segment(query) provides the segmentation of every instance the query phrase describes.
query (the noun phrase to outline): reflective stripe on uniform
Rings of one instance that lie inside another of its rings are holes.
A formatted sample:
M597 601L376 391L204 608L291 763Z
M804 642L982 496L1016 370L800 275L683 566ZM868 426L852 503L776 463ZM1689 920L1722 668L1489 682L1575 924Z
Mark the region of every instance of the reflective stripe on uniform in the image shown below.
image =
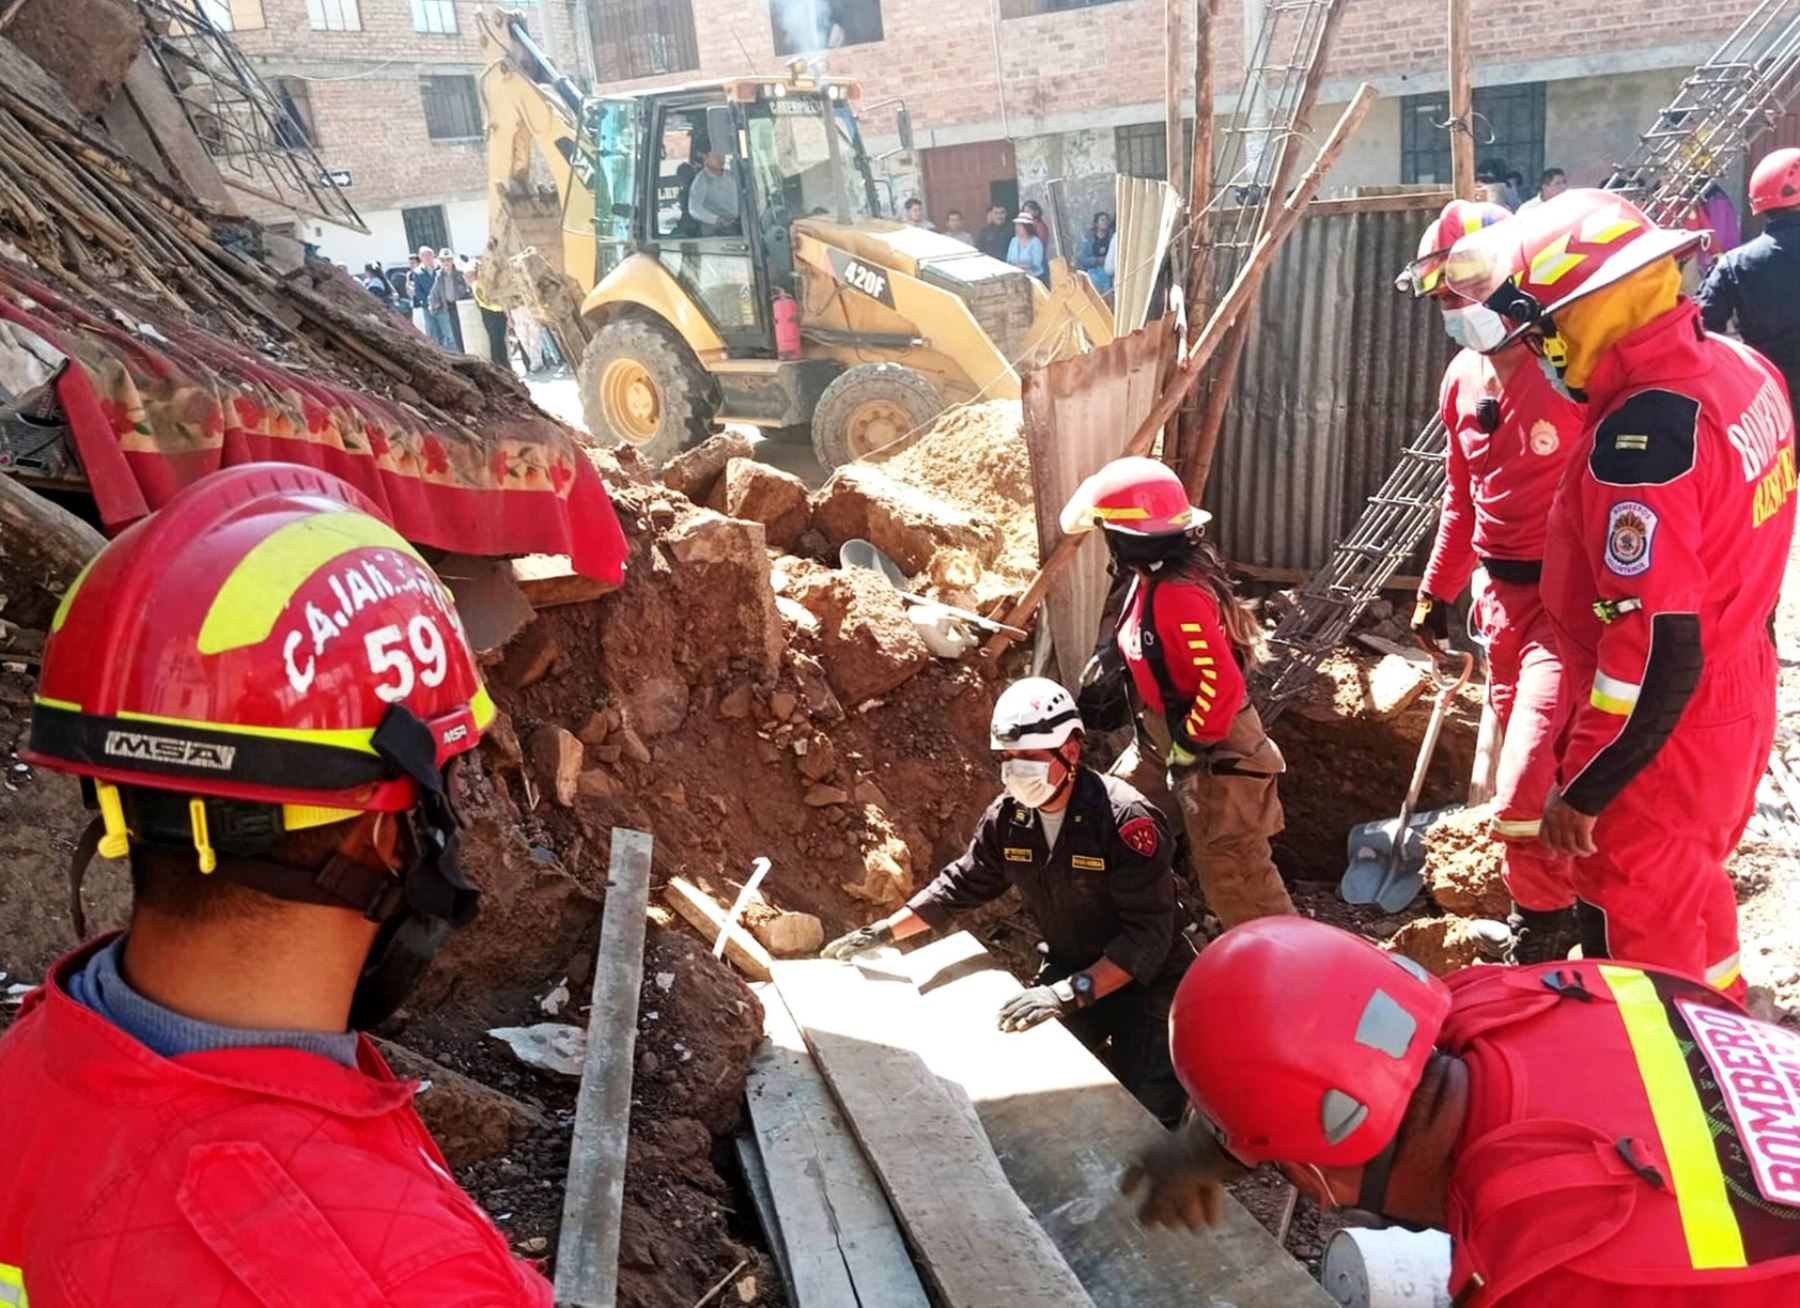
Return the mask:
M24 1281L24 1276L22 1268L0 1262L0 1304L8 1308L29 1308L29 1300Z
M1539 837L1541 829L1541 819L1521 820L1512 820L1495 818L1490 823L1493 834L1501 838L1523 839Z
M1697 1270L1747 1266L1743 1237L1731 1208L1710 1125L1664 1003L1650 978L1640 970L1603 964L1598 969L1611 990L1630 1042L1671 1174L1670 1187L1676 1200L1691 1262Z
M1706 968L1704 979L1713 987L1722 990L1729 989L1737 980L1740 974L1740 953L1734 952L1725 959Z
M1638 700L1642 685L1621 681L1596 670L1590 696L1590 703L1601 711L1622 716L1629 715Z

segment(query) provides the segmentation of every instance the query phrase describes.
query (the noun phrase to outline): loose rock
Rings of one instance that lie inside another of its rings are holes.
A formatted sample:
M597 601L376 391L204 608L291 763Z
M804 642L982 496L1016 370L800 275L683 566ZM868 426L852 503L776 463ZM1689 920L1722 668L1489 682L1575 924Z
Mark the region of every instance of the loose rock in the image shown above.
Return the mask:
M1505 919L1511 907L1511 898L1502 878L1503 844L1488 831L1492 812L1486 805L1447 813L1424 832L1426 889L1434 901L1447 912L1466 917Z
M804 795L804 802L809 806L817 808L844 804L849 801L849 793L840 787L828 785L819 785L811 788Z
M583 747L577 738L561 727L547 725L532 733L529 746L532 768L538 784L562 807L571 807L574 802L583 762Z
M881 576L871 571L856 569L839 572L818 571L796 583L797 598L818 618L820 625L819 649L831 686L842 701L860 704L896 688L930 663L931 654L907 617L903 601Z
M893 558L909 576L925 572L938 549L959 548L968 550L984 563L994 558L997 542L996 524L991 517L975 514L900 482L867 465L853 464L840 468L813 498L813 523L836 552L848 539L867 539Z
M1459 917L1423 917L1404 924L1386 944L1387 948L1413 959L1435 975L1442 976L1478 962L1480 958L1479 942L1470 929L1470 921Z
M661 478L663 483L697 503L705 502L733 458L751 458L754 448L747 437L735 432L725 432L713 436L673 459L662 469Z
M806 485L799 477L751 459L734 457L727 463L723 479L723 508L729 516L759 522L764 526L768 544L777 549L788 549L811 524L811 508Z
M378 1050L395 1073L402 1078L430 1084L417 1095L415 1105L452 1168L459 1169L500 1154L535 1130L551 1126L550 1120L538 1110L413 1051L390 1041L375 1039Z
M812 914L797 912L780 912L774 915L753 920L748 924L753 935L774 955L784 957L797 957L815 955L824 944L824 932L821 920Z

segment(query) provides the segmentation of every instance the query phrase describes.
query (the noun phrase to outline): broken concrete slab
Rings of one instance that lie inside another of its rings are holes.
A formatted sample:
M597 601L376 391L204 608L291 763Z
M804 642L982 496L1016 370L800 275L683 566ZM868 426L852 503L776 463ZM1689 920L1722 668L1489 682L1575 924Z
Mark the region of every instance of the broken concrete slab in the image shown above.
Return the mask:
M671 460L660 473L662 483L698 504L705 503L733 458L752 458L753 446L749 439L738 432L724 432L713 436Z
M848 539L867 539L888 554L910 576L926 571L934 554L941 548L965 548L985 564L994 558L998 545L998 525L989 517L975 514L898 481L867 465L853 464L839 469L813 497L813 526L825 536L834 552Z
M728 462L723 475L723 510L728 516L760 522L764 527L768 543L773 548L787 550L811 526L811 506L807 487L799 477L750 458L733 458Z

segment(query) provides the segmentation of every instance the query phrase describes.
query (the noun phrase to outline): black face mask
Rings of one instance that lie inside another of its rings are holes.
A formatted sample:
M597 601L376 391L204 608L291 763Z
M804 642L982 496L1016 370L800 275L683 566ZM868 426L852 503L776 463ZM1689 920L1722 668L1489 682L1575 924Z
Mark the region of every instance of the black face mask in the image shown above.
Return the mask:
M1186 534L1151 536L1145 536L1102 529L1113 560L1118 567L1141 571L1155 571L1185 551L1187 544Z

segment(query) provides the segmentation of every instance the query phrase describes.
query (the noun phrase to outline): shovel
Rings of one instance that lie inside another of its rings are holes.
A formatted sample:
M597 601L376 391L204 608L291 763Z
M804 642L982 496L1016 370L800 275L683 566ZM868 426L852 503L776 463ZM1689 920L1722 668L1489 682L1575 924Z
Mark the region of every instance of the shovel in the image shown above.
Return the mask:
M1025 639L1028 633L1018 628L1003 624L972 611L942 604L938 601L906 590L907 580L906 574L893 559L871 542L858 538L846 539L840 550L840 567L860 567L883 574L903 599L915 604L930 605L989 634L1004 634L1016 639Z
M1350 904L1375 904L1388 913L1398 912L1414 898L1423 883L1423 832L1448 809L1415 814L1414 810L1451 700L1470 678L1474 662L1472 654L1462 653L1462 672L1454 681L1438 678L1434 672L1439 688L1403 804L1396 820L1362 823L1351 830L1348 843L1349 863L1340 885L1341 897Z

